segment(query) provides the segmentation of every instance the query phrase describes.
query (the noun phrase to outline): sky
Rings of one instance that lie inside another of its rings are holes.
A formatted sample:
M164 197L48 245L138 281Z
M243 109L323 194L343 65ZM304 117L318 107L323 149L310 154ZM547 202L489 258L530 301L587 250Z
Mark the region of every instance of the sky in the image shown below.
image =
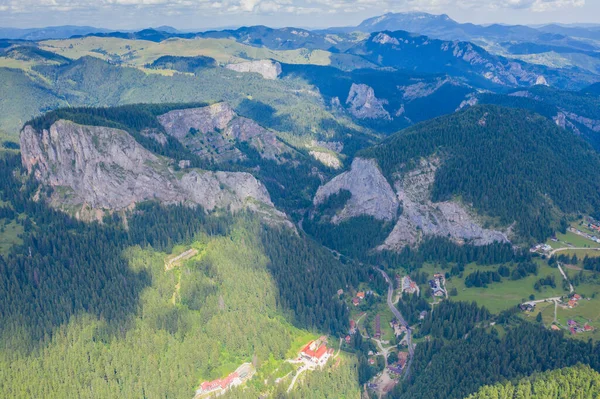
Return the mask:
M367 18L389 12L424 11L436 14L445 13L459 22L521 24L541 24L553 22L566 23L600 23L600 0L0 0L0 26L24 28L63 25L88 25L96 27L115 29L136 29L166 25L185 30L201 30L211 28L244 26L261 24L276 27L291 26L313 28L336 26L354 26Z

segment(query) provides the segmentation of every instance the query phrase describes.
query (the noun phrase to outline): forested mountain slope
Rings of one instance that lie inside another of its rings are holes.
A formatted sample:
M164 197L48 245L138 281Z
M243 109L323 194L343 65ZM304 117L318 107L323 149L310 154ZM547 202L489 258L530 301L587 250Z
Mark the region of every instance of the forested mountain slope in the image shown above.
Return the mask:
M566 91L544 86L538 85L527 89L517 90L505 95L501 94L481 93L472 97L471 103L493 104L522 109L527 109L544 116L553 121L559 126L568 130L582 137L600 151L600 98L593 94L593 86L580 92Z
M527 111L491 106L476 106L449 116L440 117L404 130L393 135L380 144L359 152L358 157L374 159L405 205L395 229L386 241L386 248L399 248L420 238L413 236L415 231L439 235L441 226L448 222L448 232L452 237L461 238L490 236L483 231L473 230L475 224L464 225L466 230L454 232L451 227L461 226L456 222L467 220L470 208L490 218L491 226L511 226L513 238L544 240L557 226L560 213L595 213L600 203L600 179L596 172L600 166L600 157L585 141L558 127L545 118ZM352 190L341 186L330 193L341 189Z
M528 397L532 398L549 399L593 398L600 395L600 374L586 366L580 366L550 371L533 377L520 380L514 383L510 382L481 388L477 393L469 396L468 399L490 399L495 398L514 399Z
M6 397L136 397L145 396L191 398L200 381L223 377L244 362L254 362L263 377L255 378L249 392L268 392L272 387L262 383L287 358L296 356L297 347L311 336L304 328L339 334L347 329L348 309L334 296L339 287L354 286L368 279L367 271L355 264L342 264L323 248L294 232L266 226L250 214L207 213L200 207L173 206L163 207L153 202L140 204L126 214L106 216L102 224L79 222L33 198L40 188L34 180L26 180L25 187L17 177L23 175L18 155L4 153L0 161L2 207L14 210L15 222L23 228L22 245L16 245L0 258L0 365L0 385ZM167 261L188 248L198 252L190 259L170 266ZM346 379L346 393L353 389ZM321 381L320 386L325 389L327 382Z

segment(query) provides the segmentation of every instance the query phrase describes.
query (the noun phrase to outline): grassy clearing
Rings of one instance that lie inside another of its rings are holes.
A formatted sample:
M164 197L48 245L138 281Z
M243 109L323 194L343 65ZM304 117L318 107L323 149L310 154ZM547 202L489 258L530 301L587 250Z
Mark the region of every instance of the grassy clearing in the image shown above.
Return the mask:
M549 240L548 244L554 248L560 248L566 246L563 244L571 245L575 247L600 248L600 244L583 237L571 232L567 232L566 234L558 233L557 232L556 237L560 242L556 242Z
M459 294L453 299L463 301L476 301L479 305L484 306L494 313L511 308L525 300L532 294L539 299L549 297L560 296L566 293L562 289L562 277L558 269L549 267L545 262L538 261L540 268L537 276L531 275L523 279L514 281L504 277L502 282L490 284L487 288L467 288L464 284L464 277L476 270L495 270L497 266L490 267L478 266L471 264L466 267L462 278L453 277L447 281L447 285L448 291L455 287ZM539 279L549 275L554 275L556 282L556 288L545 287L539 292L533 288L535 284Z
M17 223L14 220L4 225L4 221L0 221L0 255L7 255L10 250L14 245L18 245L22 244L22 240L19 236L23 233L23 226Z

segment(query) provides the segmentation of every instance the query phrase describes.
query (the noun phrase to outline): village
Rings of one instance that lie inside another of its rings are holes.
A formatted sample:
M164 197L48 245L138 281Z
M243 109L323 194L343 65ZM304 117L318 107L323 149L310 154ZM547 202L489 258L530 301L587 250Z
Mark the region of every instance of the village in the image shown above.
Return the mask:
M575 320L576 316L571 316L564 324L560 322L559 318L557 316L557 310L562 309L566 311L572 310L579 306L582 301L591 301L591 298L583 298L580 294L574 293L567 296L549 298L538 300L530 300L519 305L519 309L526 314L531 314L535 312L540 304L549 304L554 306L554 316L549 328L554 331L559 331L564 330L569 331L571 335L573 335L595 331L595 329L587 319ZM539 313L541 320L541 313Z

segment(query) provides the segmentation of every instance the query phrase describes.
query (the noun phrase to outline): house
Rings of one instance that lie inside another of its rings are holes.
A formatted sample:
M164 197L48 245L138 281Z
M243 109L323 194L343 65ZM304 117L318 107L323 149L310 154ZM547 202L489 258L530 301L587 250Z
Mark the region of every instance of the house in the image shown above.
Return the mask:
M421 311L419 315L419 320L424 320L427 315L427 311Z
M568 307L571 308L575 307L577 305L577 301L572 299L568 301Z
M395 365L390 365L388 366L388 370L394 374L399 375L403 372L402 371L403 367L398 364L393 364Z
M339 289L337 292L338 297L339 296L343 295L344 292L343 289Z
M594 328L588 324L586 323L584 327L584 331L592 331Z
M531 312L535 309L535 304L531 303L523 303L525 304L520 304L519 307L522 311Z
M225 379L219 379L212 381L203 382L200 386L196 393L201 394L218 391L223 391L227 389L241 384L242 380L236 372L229 374Z
M368 362L369 362L370 365L374 365L375 363L375 359L373 358L369 358Z
M576 333L576 332L575 328L572 327L568 330L570 330L571 334L575 335Z
M349 336L348 334L345 338L345 340L346 344L350 344L351 340L350 334Z
M568 319L567 324L569 327L573 327L577 326L577 323L573 320L569 320Z
M560 331L560 329L557 325L553 324L551 327L552 330L555 331Z
M332 352L328 350L327 346L320 340L309 342L302 350L300 354L301 358L302 358L317 365L322 366L326 363Z
M411 280L409 276L405 276L402 280L402 292L406 292L410 294L412 294L418 291L418 289L417 284L413 281Z
M357 292L356 297L360 299L364 299L365 297L365 293L361 291L362 292Z
M572 297L573 300L578 301L582 299L581 295L577 294L574 294Z
M355 298L352 299L352 302L354 306L358 306L360 302L360 300L359 299L355 297Z

